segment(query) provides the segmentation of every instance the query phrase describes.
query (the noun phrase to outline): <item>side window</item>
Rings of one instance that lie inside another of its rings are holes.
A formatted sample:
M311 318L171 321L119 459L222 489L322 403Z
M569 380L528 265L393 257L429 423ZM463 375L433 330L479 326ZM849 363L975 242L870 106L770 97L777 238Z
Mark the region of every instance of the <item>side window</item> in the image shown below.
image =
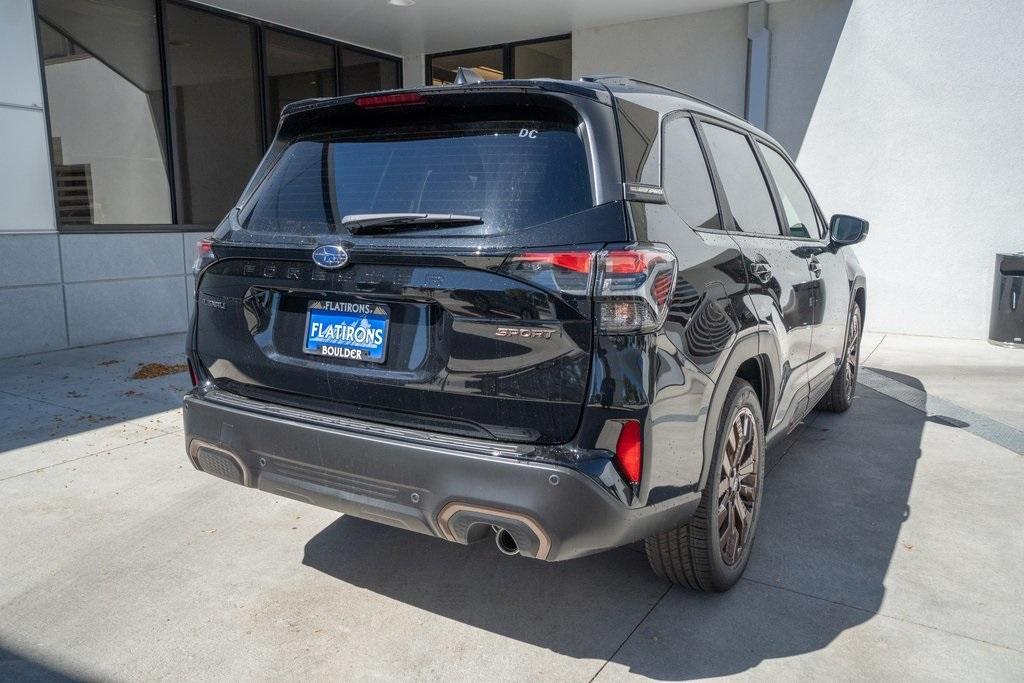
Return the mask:
M772 235L781 235L769 190L756 158L746 136L714 124L705 124L703 129L706 135L712 156L738 229L744 232Z
M697 139L691 118L679 116L665 124L663 140L662 171L662 183L668 203L691 228L721 229L722 225L707 164Z
M785 158L776 151L760 142L757 142L776 185L790 234L795 237L818 238L822 236L821 226L811 198L799 178Z

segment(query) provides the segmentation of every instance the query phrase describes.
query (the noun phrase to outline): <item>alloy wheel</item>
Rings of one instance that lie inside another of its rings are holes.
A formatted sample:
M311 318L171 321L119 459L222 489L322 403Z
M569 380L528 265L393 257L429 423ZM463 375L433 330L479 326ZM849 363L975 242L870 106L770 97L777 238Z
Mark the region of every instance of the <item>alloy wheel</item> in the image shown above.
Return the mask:
M726 565L733 566L739 561L748 543L753 526L757 484L758 460L761 456L761 448L756 437L756 425L754 415L749 407L743 406L735 416L729 430L722 461L718 491L717 521L722 558Z

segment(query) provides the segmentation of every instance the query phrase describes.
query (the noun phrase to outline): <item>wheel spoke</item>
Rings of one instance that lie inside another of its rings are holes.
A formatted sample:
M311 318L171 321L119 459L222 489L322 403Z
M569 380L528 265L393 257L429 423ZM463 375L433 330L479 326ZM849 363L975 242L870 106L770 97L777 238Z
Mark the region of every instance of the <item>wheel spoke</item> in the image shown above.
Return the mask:
M737 514L737 527L742 530L745 529L749 520L748 510L745 504L741 500L737 500L735 506Z
M726 559L727 563L731 564L735 563L739 544L739 532L734 528L730 528L723 545L723 555Z

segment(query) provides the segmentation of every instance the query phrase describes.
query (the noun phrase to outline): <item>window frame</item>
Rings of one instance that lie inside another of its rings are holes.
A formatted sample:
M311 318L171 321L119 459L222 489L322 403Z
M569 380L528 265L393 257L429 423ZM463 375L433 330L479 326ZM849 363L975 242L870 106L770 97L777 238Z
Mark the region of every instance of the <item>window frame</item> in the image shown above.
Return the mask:
M700 123L696 128L704 149L707 162L712 169L713 182L720 190L724 208L728 210L728 220L726 224L726 231L739 235L759 238L774 239L789 238L774 182L767 171L766 165L757 148L751 133L746 129L716 117L694 113L694 119ZM721 180L714 157L704 131L704 125L715 125L739 134L745 139L757 164L771 200L779 232L775 234L742 231L736 228L736 222Z
M530 45L572 39L572 33L555 35L510 42L493 44L427 54L424 60L424 68L425 84L429 87L433 81L432 62L435 58L455 56L490 50L502 50L502 65L503 79L515 79L515 48Z
M696 114L690 110L683 109L670 112L662 116L659 135L661 139L660 144L659 183L663 190L665 189L666 144L668 139L667 125L681 118L688 119L692 128L707 171L714 199L717 207L719 220L722 227L718 229L710 228L689 226L693 231L708 233L724 233L731 232L727 226L731 224L732 218L724 199L724 195L719 185L715 171L711 165L710 159Z
M164 142L171 206L171 222L164 224L139 223L109 224L62 224L57 206L57 190L53 151L51 147L52 131L41 31L41 19L37 0L32 0L32 8L36 37L38 66L42 87L44 115L48 142L47 146L56 229L59 233L78 234L197 232L212 230L216 224L178 223L178 218L182 213L183 200L178 175L180 167L178 137L169 63L165 13L167 5L173 4L244 23L254 30L254 56L257 72L257 93L262 145L261 155L266 155L276 131L270 129L266 32L271 30L327 45L333 49L336 97L343 91L342 49L346 49L391 62L396 66L398 88L404 87L402 61L401 57L284 26L246 15L188 0L150 0L155 13L157 45L163 100L163 121L167 134Z
M770 179L770 188L774 200L782 213L782 224L787 232L782 236L791 240L816 243L827 243L830 239L830 227L823 214L814 195L794 163L779 145L761 135L752 135L753 146L762 165L762 170ZM794 174L811 201L812 208L820 225L821 231L821 237L803 237L789 233L788 228L788 222L785 218L780 195L776 184L769 167L758 145L761 144L778 153Z

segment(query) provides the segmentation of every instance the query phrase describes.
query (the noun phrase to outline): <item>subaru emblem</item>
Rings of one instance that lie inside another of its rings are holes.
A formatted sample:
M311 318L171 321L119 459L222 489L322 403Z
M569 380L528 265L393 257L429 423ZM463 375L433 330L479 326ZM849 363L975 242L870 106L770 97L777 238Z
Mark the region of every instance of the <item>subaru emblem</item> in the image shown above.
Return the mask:
M314 262L319 266L325 269L336 269L345 266L348 262L349 256L346 250L341 245L321 245L314 250L312 256Z

